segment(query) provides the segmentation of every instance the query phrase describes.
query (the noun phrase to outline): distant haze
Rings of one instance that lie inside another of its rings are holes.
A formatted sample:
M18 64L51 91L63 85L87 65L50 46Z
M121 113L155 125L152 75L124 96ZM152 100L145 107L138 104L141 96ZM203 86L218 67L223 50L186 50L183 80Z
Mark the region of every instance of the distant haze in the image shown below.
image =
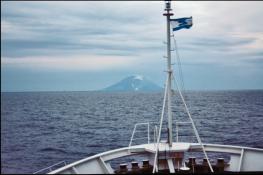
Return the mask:
M164 1L123 1L76 1L67 1L63 2L57 1L2 1L1 6L1 91L76 91L99 90L111 85L125 77L135 74L139 74L149 78L158 86L163 87L166 77L166 61L163 57L166 53L166 47L163 43L166 39L166 20L163 15L164 7ZM208 2L172 1L173 18L193 16L193 27L174 32L179 50L179 54L182 65L185 89L196 90L249 89L263 89L263 19L263 1L230 1ZM179 74L177 64L173 64L174 72L177 78ZM175 63L175 52L172 52L172 62ZM172 49L174 44L172 39Z

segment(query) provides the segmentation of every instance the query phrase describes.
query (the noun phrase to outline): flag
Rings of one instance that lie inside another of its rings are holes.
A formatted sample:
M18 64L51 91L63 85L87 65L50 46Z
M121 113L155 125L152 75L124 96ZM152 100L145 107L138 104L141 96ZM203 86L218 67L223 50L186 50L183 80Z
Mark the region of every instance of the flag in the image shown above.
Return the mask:
M192 25L192 17L187 17L189 18L185 17L187 18L170 19L170 22L172 26L174 32L175 31L180 30L180 29L185 28L189 29Z

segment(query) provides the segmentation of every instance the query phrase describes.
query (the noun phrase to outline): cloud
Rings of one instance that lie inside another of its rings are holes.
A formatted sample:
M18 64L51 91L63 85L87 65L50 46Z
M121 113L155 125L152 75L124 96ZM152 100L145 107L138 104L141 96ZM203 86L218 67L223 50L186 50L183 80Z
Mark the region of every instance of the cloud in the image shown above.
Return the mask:
M7 59L5 65L10 64L18 66L17 62L25 66L27 65L38 64L35 60L40 59L46 67L54 68L53 64L48 64L52 60L59 64L64 59L69 63L79 59L77 62L83 62L87 68L89 63L92 70L98 68L93 63L104 65L104 69L112 68L113 64L104 63L104 58L109 57L114 60L111 62L117 65L115 68L130 64L129 71L135 70L134 61L137 61L137 68L149 69L149 65L156 67L161 64L165 65L162 56L165 55L165 45L162 44L166 37L165 28L165 19L162 14L164 7L163 2L156 1L150 2L122 2L118 1L108 2L86 2L82 1L74 2L43 2L2 2L3 8L1 18L2 51L1 55ZM193 16L193 27L188 30L184 30L174 33L178 44L179 50L182 60L185 64L220 64L225 65L240 64L246 64L249 59L256 58L260 60L262 51L263 39L263 35L262 31L263 21L258 19L262 16L263 2L186 2L178 1L172 3L175 15L174 18L188 16ZM96 62L86 62L85 55L96 58ZM82 66L75 63L75 68L82 69ZM23 64L22 61L29 63Z
M81 54L114 55L138 55L140 52L163 49L160 45L162 39L159 35L161 28L150 21L155 21L155 18L147 18L146 13L143 9L144 6L137 6L142 3L130 2L112 2L108 3L96 2L80 2L76 3L70 2L61 3L57 2L14 2L6 3L5 1L4 6L5 6L1 21L3 40L2 39L3 49L2 56L16 58L20 57L41 56L45 55L56 56ZM151 2L146 4L150 7L155 7L156 2ZM102 10L98 14L98 8ZM137 10L139 13L132 13Z
M166 67L166 60L162 58L166 53L166 47L162 42L166 40L166 22L163 13L164 1L113 1L109 2L97 1L67 1L63 2L55 1L3 1L1 5L1 60L3 71L3 84L7 89L23 90L23 88L33 90L37 85L41 90L46 89L52 90L67 87L68 90L99 89L103 87L128 75L136 73L148 75L161 84L163 84ZM217 76L221 87L236 87L236 81L242 82L244 87L262 87L263 41L263 34L262 30L263 22L262 17L263 2L207 2L173 1L172 5L174 14L173 18L193 16L193 25L191 29L178 31L174 33L177 43L185 77L190 77L189 81L197 83L196 87L203 87L214 81ZM77 80L83 84L71 85ZM202 80L208 84L197 84ZM175 53L173 53L173 64L175 61ZM230 77L240 77L239 80ZM47 77L42 80L38 77Z
M3 2L4 7L1 18L3 32L3 45L12 45L5 49L5 56L9 56L13 55L12 46L17 50L28 50L28 52L21 51L19 54L26 54L22 56L30 56L31 48L37 49L40 55L45 53L41 53L41 49L46 50L47 47L51 50L68 49L72 50L86 48L102 48L97 51L106 50L130 50L137 52L143 49L150 49L154 52L160 45L161 41L165 39L165 22L164 18L161 14L163 9L163 2L62 2ZM173 5L176 17L189 16L193 15L194 21L194 25L192 29L184 32L180 31L176 34L185 45L197 47L201 44L210 47L219 46L227 48L233 42L233 35L240 33L247 35L254 32L251 28L258 30L263 22L250 20L261 14L262 2L231 2L227 3L221 2L175 2ZM248 7L244 22L244 16L238 10L235 14L227 15L231 9L238 9L243 10ZM183 42L191 39L192 42L185 43ZM19 42L16 45L10 42ZM160 15L154 15L159 11ZM143 46L140 50L137 46ZM213 8L216 4L216 10ZM238 38L234 38L237 42Z
M189 44L199 47L199 46L210 47L208 46L219 47L236 47L252 43L257 39L255 38L236 38L232 37L225 39L227 38L220 38L222 39L209 37L205 38L195 38L195 40Z
M39 69L58 70L80 70L93 71L104 70L104 71L113 69L117 68L120 69L124 69L128 67L136 62L136 58L132 57L124 56L126 57L120 56L108 56L86 55L76 55L73 57L65 57L67 56L59 57L44 57L46 56L38 57L25 57L15 58L3 57L1 60L1 64L4 66L23 68Z

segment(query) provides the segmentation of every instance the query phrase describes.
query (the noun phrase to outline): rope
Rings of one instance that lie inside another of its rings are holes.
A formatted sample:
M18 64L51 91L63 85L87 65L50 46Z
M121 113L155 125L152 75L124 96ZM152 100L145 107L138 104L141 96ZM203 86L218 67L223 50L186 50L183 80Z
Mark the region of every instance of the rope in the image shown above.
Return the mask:
M179 51L176 40L174 34L172 35L173 37L174 45L174 49L176 52L176 57L178 64L179 76L181 84L182 94L182 95L185 99L186 101L188 98L187 94L185 90L184 79L183 74L181 61L179 53ZM189 102L188 106L191 107L190 103Z
M173 74L172 75L173 79L177 88L182 101L185 107L186 113L187 113L192 124L192 126L194 130L194 132L197 138L198 142L201 146L204 154L208 162L209 167L212 173L213 172L214 172L209 159L208 158L207 154L204 148L204 145L202 143L197 130L196 128L193 120L186 104L183 96L179 88L177 80Z
M182 70L182 66L180 57L177 44L176 40L174 36L175 35L171 35L173 36L174 45L174 49L176 53L176 57L178 64L179 76L181 85L182 93L183 91L183 96L185 96L185 88L183 74Z

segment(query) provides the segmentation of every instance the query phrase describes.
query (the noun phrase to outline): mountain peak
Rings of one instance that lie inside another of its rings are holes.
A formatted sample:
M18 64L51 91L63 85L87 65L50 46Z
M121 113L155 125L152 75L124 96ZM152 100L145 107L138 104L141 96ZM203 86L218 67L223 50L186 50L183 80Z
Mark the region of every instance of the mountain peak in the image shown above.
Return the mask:
M128 77L127 77L118 82L117 83L110 86L102 90L107 91L130 91L134 92L141 91L159 91L163 89L148 79L141 75L133 75Z

